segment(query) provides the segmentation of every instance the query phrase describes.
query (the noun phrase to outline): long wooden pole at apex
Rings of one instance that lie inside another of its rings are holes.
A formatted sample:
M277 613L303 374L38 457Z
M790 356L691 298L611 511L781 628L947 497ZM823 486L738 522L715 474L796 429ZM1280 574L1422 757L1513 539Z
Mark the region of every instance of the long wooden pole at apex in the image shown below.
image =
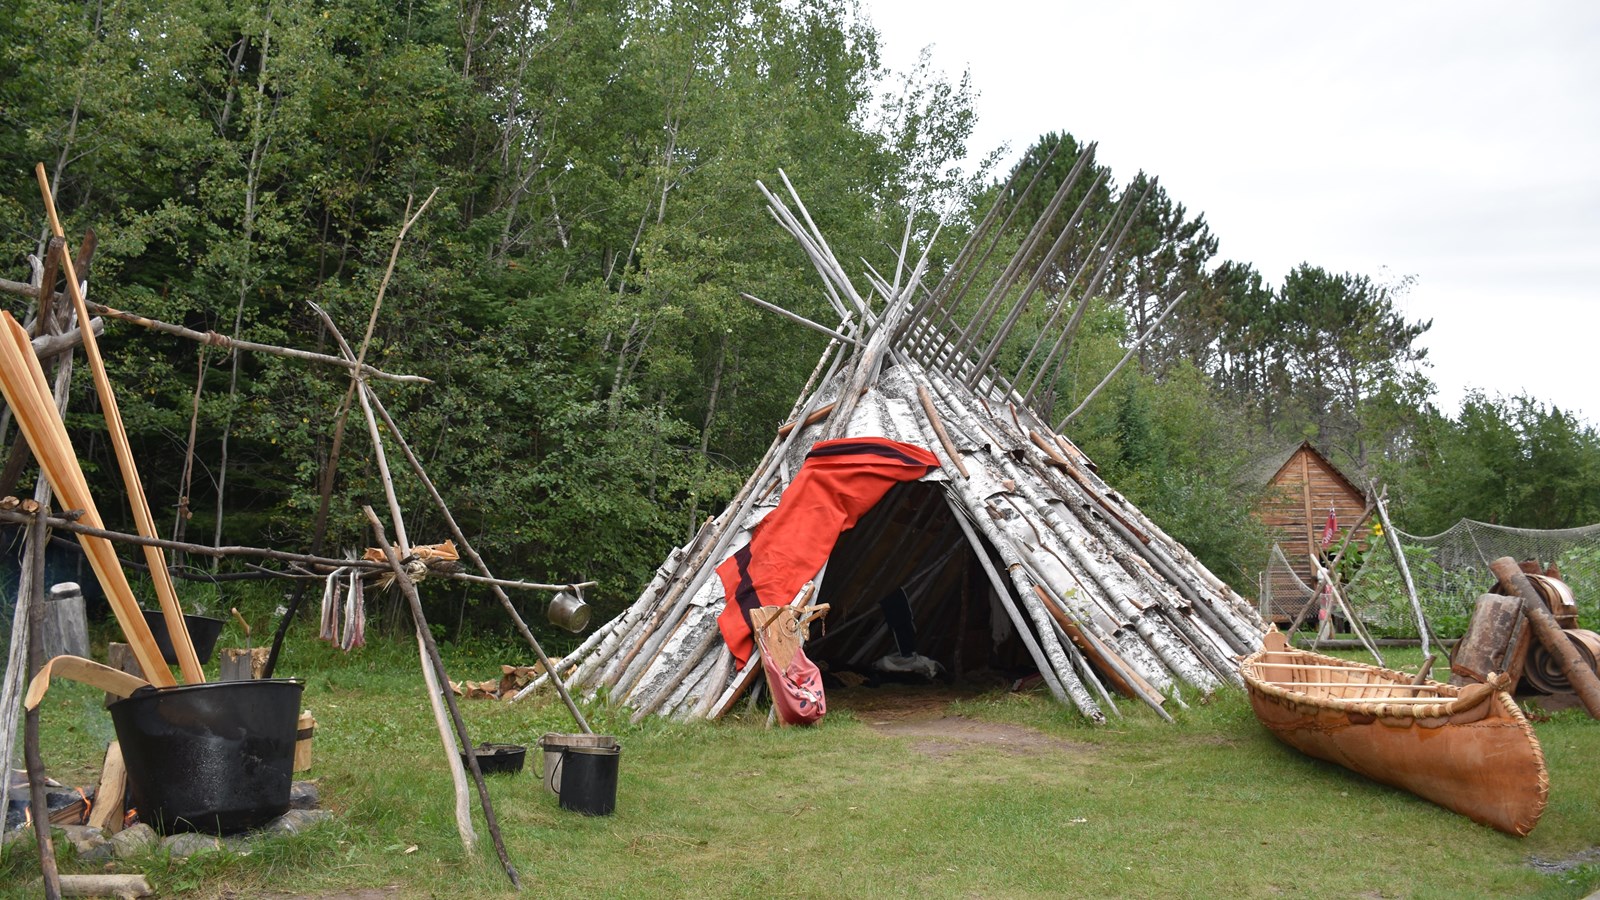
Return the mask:
M158 537L117 404L92 328L82 328L85 351L139 534L151 538ZM184 681L188 683L205 682L205 676L189 634L182 609L177 599L163 553L159 547L145 545L143 551ZM68 294L74 305L80 323L88 323L90 318L72 258L68 250L44 166L40 162L35 170L52 233L62 240L61 265L66 278Z

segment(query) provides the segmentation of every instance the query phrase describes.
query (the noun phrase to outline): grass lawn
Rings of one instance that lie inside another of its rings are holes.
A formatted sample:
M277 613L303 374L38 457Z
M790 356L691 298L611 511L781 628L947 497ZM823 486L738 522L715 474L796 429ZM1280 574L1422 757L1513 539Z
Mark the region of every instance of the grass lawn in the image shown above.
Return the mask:
M1042 694L976 694L925 701L922 718L964 717L935 724L886 710L863 688L837 698L825 723L814 729L767 729L764 716L714 725L652 722L632 728L623 716L595 706L591 720L623 743L616 814L590 819L565 811L540 789L531 746L545 731L572 731L563 707L548 696L518 704L461 701L474 739L530 744L529 770L489 779L496 812L528 895L545 897L1465 897L1581 897L1600 884L1600 865L1553 873L1530 862L1570 860L1600 844L1600 725L1573 709L1536 724L1551 773L1551 805L1531 836L1519 840L1281 746L1256 722L1242 693L1232 690L1179 711L1170 726L1128 701L1108 726L1092 728ZM475 898L513 896L478 817L480 849L468 857L456 836L448 775L422 688L414 645L382 641L348 655L305 638L291 642L281 673L306 679L304 706L317 715L313 777L334 820L299 836L261 840L246 854L220 852L176 861L158 853L122 863L123 870L144 871L164 896L203 897L372 896ZM91 783L112 727L95 691L59 682L44 702L44 754L53 776L66 783ZM10 844L0 858L0 898L36 896L37 858L27 840ZM446 647L452 676L473 680L495 677L505 654ZM1415 651L1387 660L1396 667L1416 666ZM67 861L63 871L98 871Z

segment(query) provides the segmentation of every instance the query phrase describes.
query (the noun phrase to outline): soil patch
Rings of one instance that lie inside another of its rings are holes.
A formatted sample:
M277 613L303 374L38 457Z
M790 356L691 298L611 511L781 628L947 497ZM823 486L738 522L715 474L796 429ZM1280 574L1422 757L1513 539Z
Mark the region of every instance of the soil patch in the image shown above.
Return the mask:
M884 685L876 688L861 687L844 690L829 690L829 705L848 709L861 721L874 731L885 736L910 739L912 751L935 758L975 749L1015 756L1064 751L1083 752L1090 750L1090 745L1050 736L1033 728L947 714L951 702L975 696L972 691L940 686Z
M1537 856L1530 856L1528 861L1530 866L1545 874L1559 874L1584 865L1600 863L1600 847L1591 847L1560 860L1547 860Z
M255 895L263 900L388 900L401 892L399 884L390 884L390 887L362 887L356 890L334 890L328 894L261 894ZM230 893L222 895L222 900L243 900L243 895Z

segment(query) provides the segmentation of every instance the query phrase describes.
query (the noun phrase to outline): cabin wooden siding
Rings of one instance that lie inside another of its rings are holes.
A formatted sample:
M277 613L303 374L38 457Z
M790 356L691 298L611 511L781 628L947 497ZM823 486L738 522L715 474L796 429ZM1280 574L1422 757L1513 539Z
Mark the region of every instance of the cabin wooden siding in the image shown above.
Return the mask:
M1309 587L1314 588L1317 583L1310 557L1320 549L1322 533L1330 507L1334 510L1339 529L1332 546L1336 549L1350 527L1360 519L1365 509L1365 495L1308 442L1303 442L1271 478L1267 489L1255 509L1255 514L1281 548L1296 576ZM1284 583L1272 583L1273 609L1263 611L1266 617L1292 619L1299 611L1298 604L1294 604L1299 587L1283 578ZM1371 531L1364 525L1357 531L1354 542L1363 541Z

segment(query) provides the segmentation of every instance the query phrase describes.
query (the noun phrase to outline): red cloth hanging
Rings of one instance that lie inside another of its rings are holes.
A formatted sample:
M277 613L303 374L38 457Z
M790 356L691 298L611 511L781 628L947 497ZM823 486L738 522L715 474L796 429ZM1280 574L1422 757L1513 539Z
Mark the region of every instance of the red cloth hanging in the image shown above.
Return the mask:
M896 483L916 480L938 465L937 457L922 448L882 438L848 438L817 443L780 499L778 507L757 525L751 542L717 567L725 592L725 607L718 617L719 627L739 668L743 668L754 647L747 611L761 605L787 605L826 562L840 534L854 526Z

